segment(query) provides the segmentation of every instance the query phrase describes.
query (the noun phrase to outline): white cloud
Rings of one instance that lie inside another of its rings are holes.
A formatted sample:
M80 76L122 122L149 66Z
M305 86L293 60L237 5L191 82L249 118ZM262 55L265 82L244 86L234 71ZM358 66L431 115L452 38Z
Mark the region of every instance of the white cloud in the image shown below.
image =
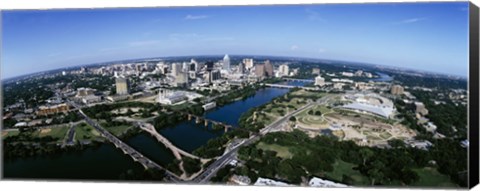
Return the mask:
M289 48L293 51L294 51L300 48L298 45L293 45Z
M422 21L427 19L423 17L421 18L414 18L406 19L395 23L398 24L408 24L417 22Z
M193 20L206 19L210 17L211 16L205 15L188 15L183 19L188 20Z
M321 47L318 51L319 53L323 53L327 51L326 50L322 48Z

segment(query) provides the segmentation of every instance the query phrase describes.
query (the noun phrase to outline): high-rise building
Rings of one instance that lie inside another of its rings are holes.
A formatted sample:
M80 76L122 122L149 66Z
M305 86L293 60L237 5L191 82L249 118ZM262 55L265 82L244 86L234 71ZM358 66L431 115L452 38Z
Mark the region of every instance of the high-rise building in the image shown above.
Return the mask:
M142 72L142 65L140 64L136 64L135 66L136 70L138 73Z
M239 63L237 68L237 72L240 74L243 74L245 71L245 64L243 63Z
M189 70L190 71L194 71L195 73L196 69L196 64L194 63L190 63Z
M207 74L206 79L207 77L207 82L210 83L211 83L216 80L219 80L221 77L221 72L218 70L211 70L213 71L208 71Z
M274 75L274 68L272 64L271 64L269 60L266 60L264 65L265 71L267 77L273 77Z
M175 77L175 86L180 87L185 87L188 81L188 74L185 72L182 71L178 73L177 74Z
M181 68L183 66L179 63L174 63L170 66L172 66L171 74L174 76L176 76L181 72Z
M403 94L404 90L404 88L402 86L398 85L393 85L391 88L391 94L395 95L399 95Z
M189 70L189 63L185 62L183 62L182 65L182 71L185 72Z
M320 74L320 69L318 68L313 68L312 70L312 74L318 74L316 75Z
M279 71L281 76L288 76L289 74L289 66L287 64L283 64L279 66Z
M318 86L324 86L325 84L325 79L319 75L316 77L315 78L315 85Z
M253 59L249 58L244 58L246 59L242 59L244 60L241 62L245 64L245 68L248 69L250 69L254 67L254 63Z
M255 75L258 77L264 77L265 75L265 65L263 64L259 64L255 65Z
M212 81L219 80L221 78L221 74L220 71L216 70L210 72L211 79Z
M210 61L208 61L207 63L206 61L207 71L209 71L213 70L214 66L214 63Z
M223 69L229 71L230 71L230 59L228 55L229 54L226 54L223 59Z
M117 77L116 80L116 93L119 95L125 95L129 93L128 86L128 80L126 78L122 77Z

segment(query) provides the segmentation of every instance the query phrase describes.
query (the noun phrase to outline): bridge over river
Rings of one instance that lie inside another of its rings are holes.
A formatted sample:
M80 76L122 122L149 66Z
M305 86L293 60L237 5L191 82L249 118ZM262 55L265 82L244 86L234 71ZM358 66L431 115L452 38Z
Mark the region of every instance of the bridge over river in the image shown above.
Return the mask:
M189 153L177 147L173 144L166 138L156 131L155 127L151 124L150 123L136 122L136 125L142 129L142 130L146 131L156 138L159 142L163 143L165 146L171 150L175 157L176 158L180 160L182 159L182 155L185 156L196 159L199 159L204 160L204 159Z
M235 129L235 127L231 125L227 124L223 122L213 120L205 118L205 117L200 116L188 113L182 112L180 113L187 115L188 119L189 120L193 120L191 119L195 118L196 123L201 123L203 120L203 122L206 128L210 122L211 123L215 125L221 126L223 127L225 132L226 132L230 129Z
M78 106L78 105L70 101L69 100L69 104L73 106L78 109L78 110L81 115L89 125L95 128L101 135L103 137L110 142L114 144L115 147L123 151L123 153L129 155L134 161L139 163L146 169L153 169L164 170L166 178L174 182L178 182L182 179L172 172L164 168L153 161L125 143L102 127L102 126L87 116Z
M319 88L315 87L306 87L302 86L288 85L278 84L274 84L264 83L263 85L268 87L283 88L291 89L294 88L300 88L306 90L319 90Z

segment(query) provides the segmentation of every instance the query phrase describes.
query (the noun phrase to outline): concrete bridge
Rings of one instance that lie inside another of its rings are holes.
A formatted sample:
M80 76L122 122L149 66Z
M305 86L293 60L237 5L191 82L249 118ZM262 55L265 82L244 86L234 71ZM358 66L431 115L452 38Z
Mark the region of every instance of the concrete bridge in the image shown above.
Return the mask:
M298 86L290 85L274 84L264 84L266 83L262 84L268 87L283 88L289 89L296 88L300 88L306 90L318 90L318 88L310 87Z
M166 178L174 182L178 182L182 179L174 173L159 165L147 157L146 157L139 152L128 145L113 135L90 118L79 108L78 108L81 115L89 125L95 128L101 135L103 137L110 142L117 148L119 149L125 154L129 155L134 161L139 163L146 169L156 169L165 171Z
M146 131L156 138L159 142L163 143L165 146L171 150L175 157L177 159L181 160L183 155L184 156L185 156L196 159L203 159L199 157L189 153L179 148L174 145L166 138L156 131L155 127L151 124L150 123L136 122L136 125L142 129L142 130Z
M225 132L228 132L229 129L234 129L235 127L231 125L221 122L205 118L205 117L195 115L187 113L182 113L187 115L189 121L190 120L195 119L196 123L199 123L203 122L205 127L207 127L209 123L210 123L214 124L212 125L223 126Z
M305 82L314 82L314 80L310 79L302 79L288 78L282 78L285 80L290 81Z

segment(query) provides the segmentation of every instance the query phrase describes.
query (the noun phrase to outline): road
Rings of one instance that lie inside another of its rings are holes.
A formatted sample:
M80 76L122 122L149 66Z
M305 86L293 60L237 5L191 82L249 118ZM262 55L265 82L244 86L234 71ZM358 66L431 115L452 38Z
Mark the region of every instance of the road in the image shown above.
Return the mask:
M75 131L75 125L72 123L70 123L70 127L67 133L67 136L62 145L62 147L74 145Z
M311 102L300 108L294 111L275 121L266 127L260 130L260 134L255 134L245 141L239 144L235 147L220 157L193 180L193 182L200 183L205 183L220 169L226 164L233 159L236 158L236 153L241 146L247 145L252 143L259 139L262 136L268 133L272 129L277 127L288 120L293 116L317 104L325 102L330 96L325 96L315 102Z
M105 138L112 143L118 148L120 149L126 154L130 155L134 161L138 162L146 168L157 169L165 171L165 175L167 180L171 180L173 182L180 182L181 179L175 174L169 171L156 163L150 159L144 156L139 152L134 149L113 135L90 118L84 113L78 105L70 101L67 102L71 105L78 109L81 115L89 125L93 127Z
M201 159L200 157L196 156L185 151L177 147L171 143L168 139L164 137L159 133L156 130L153 125L152 125L148 123L136 122L136 125L139 126L142 130L146 131L156 138L158 141L162 143L173 152L174 155L177 159L182 160L181 155L196 159Z

